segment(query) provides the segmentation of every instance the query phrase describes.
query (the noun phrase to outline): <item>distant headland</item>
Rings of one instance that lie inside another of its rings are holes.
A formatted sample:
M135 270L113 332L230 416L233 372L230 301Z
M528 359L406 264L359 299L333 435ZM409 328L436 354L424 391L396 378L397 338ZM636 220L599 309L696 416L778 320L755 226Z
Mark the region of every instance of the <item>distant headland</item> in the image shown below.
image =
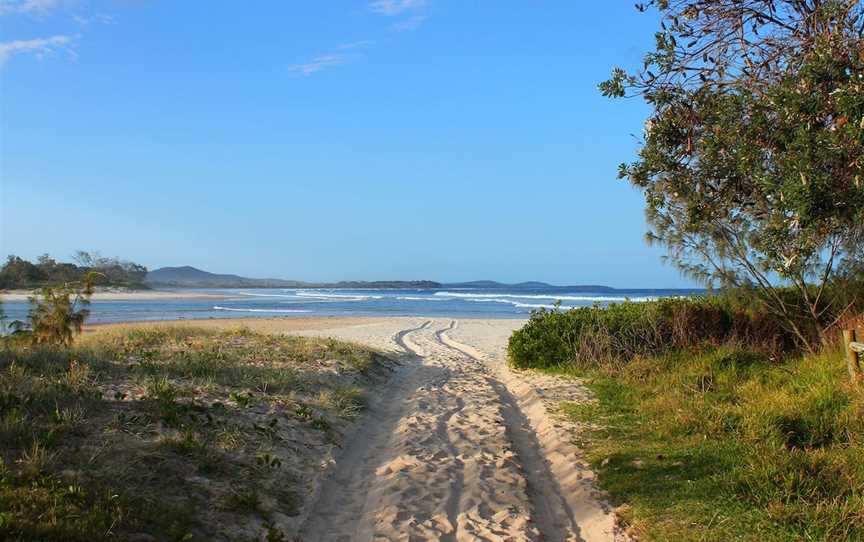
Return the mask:
M343 289L376 288L436 289L440 288L533 289L565 288L570 291L587 292L611 292L616 289L607 286L593 285L557 286L535 281L510 284L487 280L453 283L445 283L429 280L344 281L334 282L314 282L268 278L250 278L232 274L219 274L206 271L190 266L164 267L147 272L144 283L152 287L219 288L326 288Z

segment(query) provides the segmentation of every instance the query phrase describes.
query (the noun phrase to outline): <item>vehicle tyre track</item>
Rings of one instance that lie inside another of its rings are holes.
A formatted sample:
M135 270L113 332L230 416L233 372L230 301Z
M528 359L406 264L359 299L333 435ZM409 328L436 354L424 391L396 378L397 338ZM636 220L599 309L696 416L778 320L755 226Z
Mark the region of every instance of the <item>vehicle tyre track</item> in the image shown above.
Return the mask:
M580 527L595 520L594 508L578 510L579 501L568 496L558 477L573 474L549 462L548 435L536 432L534 403L527 410L523 398L514 392L501 369L467 346L453 340L446 334L457 329L458 321L451 320L445 324L428 321L419 326L397 332L391 339L409 355L382 396L375 401L325 484L297 539L306 542L325 541L414 540L477 541L573 541L586 542L618 540L611 532L589 529L590 536L580 536Z
M394 393L388 396L389 401L379 397L371 400L365 419L354 432L337 461L334 471L323 484L297 539L301 541L353 541L362 522L370 483L374 479L375 459L371 452L383 449L393 425L398 421L403 404L402 399L410 394L416 385L415 373L420 365L416 352L406 345L406 336L430 326L431 322L427 320L419 326L402 330L392 338L409 356L388 384Z

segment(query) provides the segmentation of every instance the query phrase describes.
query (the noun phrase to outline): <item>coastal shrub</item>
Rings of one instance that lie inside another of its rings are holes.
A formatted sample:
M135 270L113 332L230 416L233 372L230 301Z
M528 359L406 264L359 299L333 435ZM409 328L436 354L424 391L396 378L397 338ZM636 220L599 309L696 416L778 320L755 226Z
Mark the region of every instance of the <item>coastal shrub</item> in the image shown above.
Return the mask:
M94 273L87 273L80 282L70 282L54 287L45 286L28 299L31 305L28 325L16 321L15 331L29 337L33 343L69 347L75 336L81 333L83 324L89 315L90 298L94 292L94 282L98 275Z
M604 367L613 371L637 356L653 356L674 350L731 344L747 347L777 361L786 355L810 351L808 344L821 339L823 345L831 345L839 340L841 330L846 327L859 327L864 320L864 275L850 274L826 288L823 297L841 301L844 308L841 319L833 316L834 312L825 310L818 327L808 326L811 316L807 314L809 305L802 299L800 291L788 288L776 288L775 293L792 312L798 323L794 330L747 288L730 289L714 295L662 299L645 302L626 301L603 307L598 305L565 311L541 309L533 312L527 324L510 337L508 352L511 364L518 368L570 366L580 368ZM806 330L808 342L803 342L799 336L801 330Z
M526 325L511 336L508 346L510 362L518 368L569 366L585 368L602 367L614 370L638 356L657 355L674 349L691 348L706 344L732 343L752 346L770 356L795 349L795 337L768 315L732 296L717 297L671 298L639 303L627 301L603 307L597 306L573 309L568 311L548 310L535 311Z
M508 345L509 362L516 367L545 369L581 376L593 392L598 402L564 404L561 412L586 426L581 442L621 518L641 540L732 540L750 533L749 540L864 540L864 421L864 394L849 382L839 345L831 340L842 328L862 325L860 280L837 286L836 295L847 295L845 319L824 323L828 333L821 353L811 354L796 334L745 290L732 290L718 295L599 306L569 310L535 311L524 327L513 334ZM796 303L796 292L781 288L777 293L802 312L807 306Z

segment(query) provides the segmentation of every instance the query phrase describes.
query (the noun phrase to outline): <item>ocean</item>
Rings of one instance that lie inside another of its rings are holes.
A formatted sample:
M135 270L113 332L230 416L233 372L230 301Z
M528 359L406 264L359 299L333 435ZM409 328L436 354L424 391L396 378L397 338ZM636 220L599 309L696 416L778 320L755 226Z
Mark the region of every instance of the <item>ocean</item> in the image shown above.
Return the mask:
M655 290L637 289L598 293L573 292L565 288L523 288L371 289L205 289L193 291L226 296L221 299L96 300L92 302L89 323L249 317L356 316L410 316L488 318L528 318L533 310L553 309L557 301L561 310L598 304L602 306L626 300L640 302L665 297L697 295L702 290ZM26 318L29 307L27 302L4 301L3 306L7 321Z

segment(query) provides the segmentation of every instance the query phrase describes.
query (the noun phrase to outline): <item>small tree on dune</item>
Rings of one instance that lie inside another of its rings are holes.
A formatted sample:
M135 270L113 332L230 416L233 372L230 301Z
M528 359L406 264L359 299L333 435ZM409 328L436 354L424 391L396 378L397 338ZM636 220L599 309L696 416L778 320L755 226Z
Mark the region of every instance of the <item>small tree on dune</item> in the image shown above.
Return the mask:
M88 273L80 281L66 283L61 286L51 287L44 287L35 295L29 298L32 308L29 314L31 338L34 344L43 344L69 346L73 342L75 335L80 334L84 322L89 315L90 299L94 291L94 282L99 275L95 273Z
M634 75L618 68L599 89L610 97L642 96L652 108L637 161L621 165L620 174L645 193L650 241L667 246L669 258L685 272L709 285L716 283L747 288L812 351L849 306L832 297L831 285L839 268L849 268L864 246L864 5L858 0L652 0L637 9L657 8L662 16L654 51L646 55L643 69ZM797 293L791 297L775 287L780 282Z

